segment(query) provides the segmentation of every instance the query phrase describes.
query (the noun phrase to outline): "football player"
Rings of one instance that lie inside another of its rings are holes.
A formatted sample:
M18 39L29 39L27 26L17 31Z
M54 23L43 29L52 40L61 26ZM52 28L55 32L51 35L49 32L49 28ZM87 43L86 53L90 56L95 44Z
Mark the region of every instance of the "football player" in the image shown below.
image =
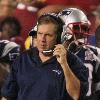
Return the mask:
M95 82L100 81L100 79L98 80L96 80L95 75L98 71L97 62L99 66L100 62L100 57L99 59L98 54L100 54L100 49L93 46L89 45L87 41L88 37L88 36L92 35L89 31L90 25L91 25L88 19L87 18L86 14L81 10L76 8L68 8L66 9L65 9L58 14L59 17L64 21L65 25L63 27L63 31L61 37L62 43L64 43L64 44L68 50L72 52L76 55L83 61L85 66L89 69L89 78L88 76L89 88L87 94L87 98L91 98L90 97L92 93L92 83Z

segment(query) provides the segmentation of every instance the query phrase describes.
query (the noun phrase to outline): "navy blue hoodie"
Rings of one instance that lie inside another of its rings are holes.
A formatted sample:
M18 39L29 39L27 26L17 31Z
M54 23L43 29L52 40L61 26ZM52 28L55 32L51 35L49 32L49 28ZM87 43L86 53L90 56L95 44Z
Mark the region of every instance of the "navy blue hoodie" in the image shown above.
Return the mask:
M17 58L15 62L13 63L11 72L9 76L7 81L2 89L2 96L6 97L10 100L13 98L15 99L13 100L72 100L72 99L68 94L66 88L63 70L62 69L55 56L45 62L42 62L39 57L39 53L37 49L38 48L33 48L29 50L28 50L21 54L21 56ZM88 87L88 71L86 67L84 65L76 56L69 52L68 51L67 60L68 58L68 63L71 69L74 73L79 79L81 83L80 98L78 99L83 100L84 100L84 97L87 91ZM75 84L74 82L73 84Z

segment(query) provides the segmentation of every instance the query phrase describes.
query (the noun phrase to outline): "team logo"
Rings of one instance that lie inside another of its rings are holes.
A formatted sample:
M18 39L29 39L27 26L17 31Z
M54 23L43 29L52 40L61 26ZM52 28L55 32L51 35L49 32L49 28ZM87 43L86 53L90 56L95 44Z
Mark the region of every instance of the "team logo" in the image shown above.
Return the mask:
M92 61L94 60L93 52L92 54L91 52L87 50L85 53L85 60Z
M67 10L64 11L64 9L59 15L59 16L66 15L67 15L67 16L71 14L72 11L70 10L65 11Z
M59 76L62 72L59 70L51 70L54 72L58 74Z

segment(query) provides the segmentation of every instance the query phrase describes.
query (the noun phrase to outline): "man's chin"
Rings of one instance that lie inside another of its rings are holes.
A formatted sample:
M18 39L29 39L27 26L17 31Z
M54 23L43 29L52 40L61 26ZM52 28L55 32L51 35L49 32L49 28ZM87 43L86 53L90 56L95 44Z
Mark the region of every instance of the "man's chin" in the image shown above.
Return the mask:
M40 51L41 53L46 49L39 49L39 53Z

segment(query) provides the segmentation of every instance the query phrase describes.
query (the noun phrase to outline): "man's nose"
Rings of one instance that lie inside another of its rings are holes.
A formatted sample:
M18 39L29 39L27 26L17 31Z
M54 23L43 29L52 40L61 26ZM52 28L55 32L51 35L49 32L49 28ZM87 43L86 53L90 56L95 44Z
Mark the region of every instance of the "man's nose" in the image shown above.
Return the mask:
M41 41L44 42L46 41L46 36L44 35L41 36Z

